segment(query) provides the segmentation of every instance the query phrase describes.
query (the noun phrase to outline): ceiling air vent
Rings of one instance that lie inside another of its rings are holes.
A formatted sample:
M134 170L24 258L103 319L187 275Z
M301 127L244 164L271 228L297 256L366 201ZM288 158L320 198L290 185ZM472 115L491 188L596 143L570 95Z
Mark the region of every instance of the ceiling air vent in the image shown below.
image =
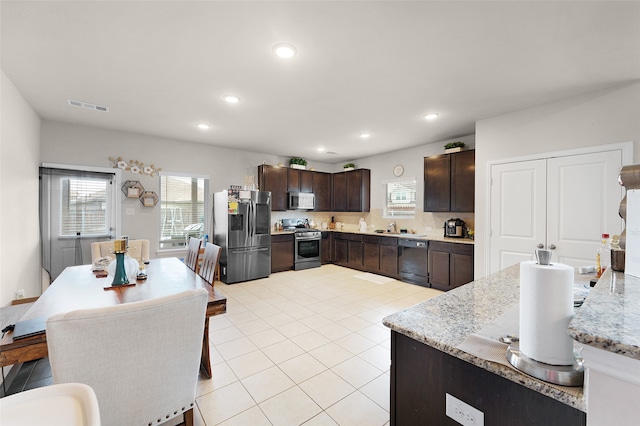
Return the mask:
M80 107L83 108L100 111L107 112L109 111L108 107L92 104L90 103L73 100L68 99L67 101L70 106Z

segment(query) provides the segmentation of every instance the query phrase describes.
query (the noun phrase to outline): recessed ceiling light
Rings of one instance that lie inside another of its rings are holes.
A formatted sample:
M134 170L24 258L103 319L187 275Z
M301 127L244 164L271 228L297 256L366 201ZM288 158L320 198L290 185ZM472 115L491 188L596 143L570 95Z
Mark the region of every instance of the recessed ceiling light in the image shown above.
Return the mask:
M366 139L370 137L370 134L368 133L361 133L360 136L362 139Z
M226 95L222 97L226 102L234 104L240 102L240 98L238 96L232 95Z
M286 59L292 58L292 57L296 55L297 51L295 47L292 45L284 43L280 43L280 44L275 45L273 49L276 55L281 58Z
M316 150L319 152L322 152L326 149L322 147L318 147Z
M211 129L210 128L210 126L206 124L199 124L198 127L199 128L203 130Z
M429 113L431 114L427 114L423 117L427 120L434 120L439 117L439 114L437 113Z

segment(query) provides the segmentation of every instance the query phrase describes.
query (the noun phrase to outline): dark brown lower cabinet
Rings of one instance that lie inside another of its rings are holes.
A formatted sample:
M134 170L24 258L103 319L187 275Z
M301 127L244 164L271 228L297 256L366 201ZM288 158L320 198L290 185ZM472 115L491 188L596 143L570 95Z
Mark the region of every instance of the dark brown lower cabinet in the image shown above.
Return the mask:
M271 235L271 272L274 273L294 269L294 251L295 249L294 234L286 234L282 235Z
M321 244L321 263L324 264L331 263L335 261L333 254L333 234L327 231L324 231L320 234L322 235Z
M457 422L446 416L446 394L448 393L484 413L484 426L516 425L523 426L556 425L570 426L586 425L586 413L511 381L396 332L391 331L391 388L390 425L395 426L441 425L459 426Z
M394 237L382 237L365 235L363 239L363 266L366 271L396 278L399 277L398 272L398 250L397 245L398 239Z
M333 255L334 255L335 263L342 266L348 266L348 255L347 257L348 249L348 240L343 237L344 234L334 234Z
M348 240L348 259L347 266L356 269L363 269L363 247L362 236L358 235L353 235L359 238L359 242L356 238Z
M339 265L361 270L363 269L363 250L362 235L349 233L335 232L334 235L334 242L333 247L334 249L335 263Z
M474 277L473 254L474 245L468 244L452 243L436 241L430 241L428 247L428 261L429 283L431 287L445 291L473 281Z

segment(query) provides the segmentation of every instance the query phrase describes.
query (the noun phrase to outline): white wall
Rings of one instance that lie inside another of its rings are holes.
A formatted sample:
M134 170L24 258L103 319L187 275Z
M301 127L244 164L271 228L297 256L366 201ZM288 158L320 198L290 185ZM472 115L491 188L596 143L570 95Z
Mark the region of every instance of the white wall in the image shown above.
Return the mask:
M411 178L416 178L416 217L412 219L397 219L398 228L414 229L419 234L443 235L443 222L453 217L459 217L466 221L470 228L474 229L474 213L423 213L424 197L424 157L444 154L444 144L454 141L461 141L465 143L465 150L475 148L475 138L473 134L449 140L426 144L416 147L392 151L388 153L362 158L353 161L358 168L366 168L371 170L371 210L370 214L352 213L336 213L336 220L356 226L360 217L364 217L368 224L372 223L378 228L384 229L392 220L381 217L386 196L383 181ZM393 175L393 170L396 165L404 166L404 174L399 178Z
M486 259L488 200L488 162L501 159L514 158L550 152L629 141L634 141L634 163L640 163L640 122L638 114L640 110L640 82L571 98L500 116L478 121L476 125L476 211L475 224L476 235L475 250L475 279L486 276Z
M245 175L254 175L257 183L257 166L264 163L269 164L288 163L288 157L236 150L152 136L129 133L43 120L41 139L41 162L46 163L58 163L87 166L110 167L109 157L122 157L124 161L136 160L148 165L152 164L163 171L208 175L210 179L210 193L217 192L227 188L231 185L244 185ZM145 207L136 199L126 198L121 192L122 233L132 239L143 238L150 240L152 258L157 256L157 251L160 223L160 206L152 207ZM138 180L147 191L155 191L159 196L159 176L151 177L124 171L122 177L123 182L127 180ZM331 171L335 166L317 162L309 162L307 168L313 167L319 171ZM134 208L135 215L125 215L126 210Z
M40 119L17 90L5 73L0 70L0 115L1 119L0 130L0 306L5 306L13 300L17 289L25 289L25 297L39 296L41 292L41 263L38 207L39 203L39 192L38 175L40 140Z

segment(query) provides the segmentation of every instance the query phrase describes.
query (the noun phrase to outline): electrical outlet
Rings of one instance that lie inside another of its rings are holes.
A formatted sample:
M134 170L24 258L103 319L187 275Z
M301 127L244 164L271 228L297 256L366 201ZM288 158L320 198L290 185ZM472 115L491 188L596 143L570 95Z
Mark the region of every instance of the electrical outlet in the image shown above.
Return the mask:
M429 232L433 230L434 229L430 226L426 226L425 229L425 231Z
M446 394L446 415L454 420L464 426L484 426L484 413L447 393Z
M25 290L23 289L18 289L15 293L15 299L23 299L25 296Z

